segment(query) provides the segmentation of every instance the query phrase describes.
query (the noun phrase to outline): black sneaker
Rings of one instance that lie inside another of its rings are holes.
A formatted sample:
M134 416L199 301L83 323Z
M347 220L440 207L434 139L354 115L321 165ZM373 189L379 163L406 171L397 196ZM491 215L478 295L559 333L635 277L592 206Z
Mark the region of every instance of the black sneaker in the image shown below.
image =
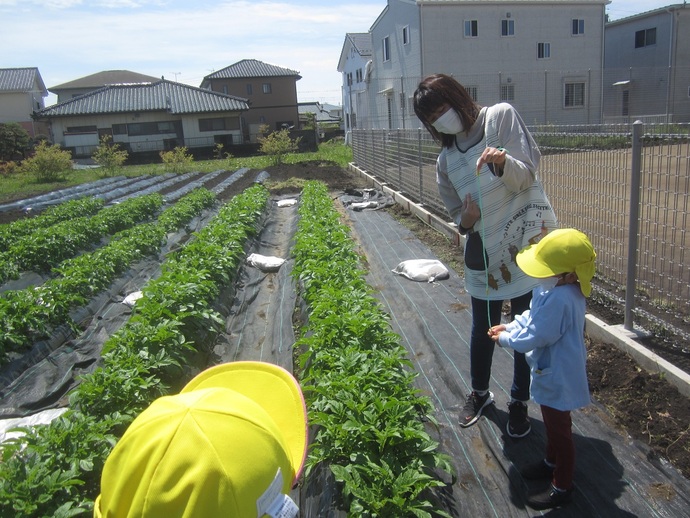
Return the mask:
M527 405L519 401L515 401L508 404L509 414L506 430L509 436L515 438L519 438L524 437L530 433L531 429L531 425L528 416L528 412Z
M529 465L521 470L521 474L524 479L529 480L551 479L555 468L548 465L542 460L538 462L530 465Z
M558 507L571 501L572 497L573 489L565 490L556 489L551 483L547 488L537 493L530 495L527 500L528 505L534 509L541 510Z
M482 414L483 409L494 402L493 394L489 391L481 397L473 390L467 397L466 401L460 416L460 426L464 427L468 427L476 423L479 418Z

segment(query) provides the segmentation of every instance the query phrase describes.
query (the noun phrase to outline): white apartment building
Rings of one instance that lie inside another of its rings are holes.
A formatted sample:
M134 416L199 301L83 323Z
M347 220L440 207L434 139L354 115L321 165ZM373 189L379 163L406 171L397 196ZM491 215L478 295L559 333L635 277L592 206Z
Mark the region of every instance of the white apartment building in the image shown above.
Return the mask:
M604 117L607 122L633 122L638 119L648 122L690 122L690 7L683 3L657 9L621 19L606 24L605 35Z
M372 45L372 67L366 89L368 119L365 128L378 129L417 128L420 124L412 109L412 97L417 84L426 75L443 72L455 76L483 106L505 101L515 105L527 124L588 124L601 122L605 8L610 0L388 0L388 3L370 29Z

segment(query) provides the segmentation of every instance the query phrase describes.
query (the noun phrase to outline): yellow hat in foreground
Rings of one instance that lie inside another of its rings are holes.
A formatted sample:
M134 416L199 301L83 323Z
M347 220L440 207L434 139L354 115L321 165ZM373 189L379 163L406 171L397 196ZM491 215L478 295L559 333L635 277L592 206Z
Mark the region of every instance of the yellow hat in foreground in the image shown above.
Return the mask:
M565 273L576 272L583 294L588 297L591 293L591 281L595 273L595 262L596 254L591 243L585 234L575 229L558 229L550 232L536 244L526 247L517 254L516 260L518 265L527 275L537 278L546 278Z
M196 518L281 516L294 517L298 510L288 494L301 473L307 449L307 419L305 403L298 383L288 371L270 363L258 362L233 362L212 367L192 379L178 395L160 397L135 419L106 460L101 479L101 491L94 508L94 517Z

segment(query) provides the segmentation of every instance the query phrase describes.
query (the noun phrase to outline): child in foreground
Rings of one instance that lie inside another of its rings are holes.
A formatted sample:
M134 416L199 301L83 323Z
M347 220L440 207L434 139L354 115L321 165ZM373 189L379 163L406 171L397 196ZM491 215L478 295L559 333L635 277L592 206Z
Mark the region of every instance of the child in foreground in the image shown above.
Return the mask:
M540 406L546 433L546 457L522 470L522 477L528 480L549 480L550 484L538 492L528 495L527 503L534 509L556 508L572 499L575 451L572 435L571 411L589 405L590 399L586 368L586 350L584 340L585 310L585 298L591 294L591 281L595 272L595 253L587 236L576 229L559 229L551 232L535 245L528 246L518 253L516 259L518 266L528 275L542 281L533 291L530 309L519 315L510 324L493 326L488 331L489 337L500 345L524 353L531 370L531 389L533 398Z
M213 366L196 376L177 394L158 398L133 421L106 460L101 479L101 492L94 504L94 518L258 518L296 518L300 510L288 494L300 476L307 453L308 430L307 413L300 385L289 371L270 363L254 361L236 361Z

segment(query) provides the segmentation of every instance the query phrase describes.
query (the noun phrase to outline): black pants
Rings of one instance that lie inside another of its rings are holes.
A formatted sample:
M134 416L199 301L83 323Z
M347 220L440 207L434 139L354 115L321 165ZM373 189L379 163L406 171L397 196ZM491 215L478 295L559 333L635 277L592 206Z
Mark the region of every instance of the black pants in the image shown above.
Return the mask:
M500 324L502 301L488 301L472 297L472 327L470 341L471 381L473 390L484 391L489 389L492 361L495 344L487 335L489 327ZM511 397L518 400L525 401L530 400L530 369L525 359L525 354L514 351L514 366L513 383L511 389ZM511 299L511 321L518 315L529 309L532 295L531 291L524 295Z

